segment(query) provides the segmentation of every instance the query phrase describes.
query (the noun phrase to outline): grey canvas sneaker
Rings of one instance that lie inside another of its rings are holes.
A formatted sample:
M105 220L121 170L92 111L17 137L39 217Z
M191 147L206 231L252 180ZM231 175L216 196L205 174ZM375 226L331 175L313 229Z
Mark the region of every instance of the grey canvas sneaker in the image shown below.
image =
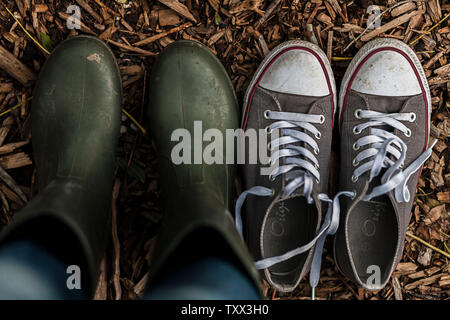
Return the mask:
M403 42L392 39L377 39L362 47L349 65L342 82L339 100L339 110L341 145L340 190L353 191L353 198L342 198L340 226L334 241L335 261L342 273L364 288L378 290L385 286L401 258L404 241L421 166L431 154L431 147L427 149L430 126L431 103L429 90L425 74L415 53Z
M317 284L323 241L327 234L334 233L339 220L329 211L324 219L326 208L323 201L332 202L325 194L331 146L333 119L336 103L335 83L331 67L326 56L318 46L308 42L295 40L283 43L268 54L256 72L245 96L243 112L242 127L247 133L249 129L264 130L270 141L268 146L272 168L268 174L262 174L261 169L269 166L263 163L243 165L245 190L238 199L236 205L236 221L238 229L244 237L255 259L257 268L264 270L265 277L271 286L282 292L291 292L314 264L310 277L313 287ZM248 160L251 146L246 144L245 151ZM245 200L246 207L241 219L241 210ZM315 245L318 249L313 259ZM272 165L278 162L278 166Z

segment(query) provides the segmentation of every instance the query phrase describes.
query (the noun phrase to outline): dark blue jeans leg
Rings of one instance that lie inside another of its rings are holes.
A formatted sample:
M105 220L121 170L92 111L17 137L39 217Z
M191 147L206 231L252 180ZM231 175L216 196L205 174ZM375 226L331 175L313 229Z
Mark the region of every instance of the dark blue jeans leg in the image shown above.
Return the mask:
M33 300L37 299L50 300L73 299L85 299L84 291L75 289L71 290L67 289L67 280L70 274L66 273L68 266L64 264L61 260L43 247L34 243L29 240L17 240L0 246L0 299L8 300L11 299L22 299Z
M198 258L191 262L179 268L174 270L163 279L148 289L144 299L167 300L257 300L261 298L257 290L254 285L240 269L226 259L215 256L206 256Z

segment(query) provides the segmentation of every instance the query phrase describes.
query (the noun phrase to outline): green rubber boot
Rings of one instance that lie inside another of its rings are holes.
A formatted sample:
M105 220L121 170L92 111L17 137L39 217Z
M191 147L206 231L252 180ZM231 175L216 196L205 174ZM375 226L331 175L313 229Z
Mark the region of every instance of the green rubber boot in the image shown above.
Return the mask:
M115 153L120 127L122 92L120 73L117 63L112 52L101 40L86 36L78 36L65 41L58 46L41 70L34 92L32 108L32 138L39 190L39 194L20 211L14 217L12 224L5 229L1 238L2 243L13 239L26 237L36 242L42 243L69 265L76 265L80 266L82 288L88 295L92 295L97 281L100 260L103 256L109 233L109 226Z
M174 256L177 249L197 232L205 231L212 237L221 239L221 247L215 248L218 252L229 257L238 264L248 277L255 283L255 287L261 289L261 283L258 273L243 241L236 230L230 211L234 194L235 164L205 164L198 152L201 147L202 151L209 142L198 143L203 131L214 128L223 138L224 147L226 129L238 129L238 106L231 82L225 70L218 59L205 47L193 41L177 41L168 46L160 55L152 70L149 103L149 115L152 133L159 155L159 167L161 179L161 195L165 216L153 257L150 283L158 278L165 263ZM187 142L180 137L183 131L190 133L191 140L186 143L191 150L190 154L182 152L175 146ZM195 255L195 251L210 250L214 242L211 238L205 237L204 244L189 253ZM181 154L184 159L190 159L192 164L176 164L178 160L172 157Z

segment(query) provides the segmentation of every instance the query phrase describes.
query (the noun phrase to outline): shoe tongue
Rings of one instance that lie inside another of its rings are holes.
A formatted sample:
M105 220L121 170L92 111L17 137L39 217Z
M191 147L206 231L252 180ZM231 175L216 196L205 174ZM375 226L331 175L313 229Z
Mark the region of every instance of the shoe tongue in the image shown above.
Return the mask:
M401 112L402 108L403 108L404 104L410 97L392 97L386 96L368 95L364 95L367 99L368 105L370 110L375 111L386 113L396 113Z
M394 97L384 96L368 95L364 95L366 96L369 109L370 110L389 114L392 113L397 113L401 112L406 102L410 97ZM371 127L387 131L393 134L395 129L388 125L383 125L381 126ZM384 173L384 169L379 175L380 177Z
M308 113L310 109L314 102L319 99L316 97L306 96L302 96L291 94L281 93L273 91L270 91L271 93L279 102L283 112Z

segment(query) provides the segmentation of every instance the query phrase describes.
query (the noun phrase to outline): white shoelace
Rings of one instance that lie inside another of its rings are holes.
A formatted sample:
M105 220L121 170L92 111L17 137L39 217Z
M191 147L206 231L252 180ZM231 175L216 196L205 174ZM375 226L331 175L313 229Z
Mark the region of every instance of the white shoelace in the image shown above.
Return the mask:
M411 131L400 121L407 121L414 122L416 117L415 113L394 113L388 114L374 111L357 109L354 115L361 119L368 119L368 121L354 127L354 133L359 134L365 129L370 128L370 135L358 139L353 146L356 151L367 144L371 147L360 152L352 162L356 168L353 173L352 180L356 182L363 174L370 171L369 182L378 175L383 168L387 168L381 179L381 185L373 188L372 192L364 196L363 200L367 201L373 198L394 190L396 201L401 202L407 202L411 199L407 184L409 179L423 164L430 157L436 141L404 170L402 170L403 164L406 157L407 146L399 137L385 130L371 127L380 126L389 126L398 130L407 136L411 136ZM323 123L323 116L283 112L265 111L265 117L276 121L267 128L268 133L275 129L283 129L283 135L272 142L271 150L281 146L285 147L274 152L271 157L271 163L275 163L278 159L285 158L285 164L273 170L270 176L274 179L284 173L288 185L281 191L280 200L288 197L296 190L303 186L302 194L307 198L308 204L313 202L311 195L314 177L320 183L317 158L307 149L292 144L304 142L311 147L316 155L320 152L316 141L307 134L293 129L300 128L311 133L319 140L320 132L314 127L313 123ZM316 236L307 244L279 256L266 258L256 262L256 268L265 269L307 251L316 245L310 272L310 284L312 288L312 299L316 298L314 293L320 277L321 257L326 236L335 234L339 225L339 216L340 212L339 197L343 195L354 198L355 193L350 191L341 191L332 200L324 193L319 194L319 200L330 203L323 224ZM241 208L248 194L259 196L274 196L274 190L260 186L254 186L240 195L236 203L236 226L242 237L242 225ZM359 165L363 160L368 160L364 164ZM299 158L301 156L310 161ZM390 156L396 159L391 161Z
M353 164L356 168L353 173L352 179L355 183L360 176L370 171L369 181L378 176L383 168L388 168L381 178L381 185L374 187L372 191L364 196L363 200L367 201L394 190L395 198L397 202L408 202L410 199L410 193L407 186L407 183L412 174L416 172L431 155L433 147L437 140L415 160L406 168L402 170L406 156L407 148L406 144L397 136L392 133L382 129L371 127L378 126L388 126L396 129L409 137L411 132L402 121L414 122L416 118L415 113L393 113L389 114L375 111L359 109L355 111L355 117L361 119L369 120L356 126L353 129L354 134L359 134L365 129L370 128L370 134L359 139L353 145L354 151L364 146L370 145L370 147L360 152L353 161ZM363 160L368 160L363 164L359 165ZM391 160L392 156L396 161Z
M280 199L284 199L288 197L295 191L302 187L302 193L306 198L309 204L313 203L312 192L314 179L320 183L319 163L315 156L320 152L317 142L307 132L313 135L316 139L320 139L321 133L313 124L322 124L325 120L324 116L286 112L271 111L265 110L264 115L267 119L276 120L265 129L269 133L277 129L281 129L283 134L269 144L272 153L270 163L274 163L284 157L285 163L272 171L269 178L273 180L280 175L285 174L286 186L281 190ZM321 228L314 238L307 244L281 255L260 260L255 263L257 269L265 269L305 252L316 245L310 272L310 283L313 289L313 299L314 297L314 289L318 283L320 275L321 260L324 242L327 235L333 235L337 230L339 223L339 200L340 195L353 196L352 192L343 191L337 194L333 200L323 193L318 195L319 200L330 203ZM265 197L274 196L274 190L261 186L255 186L243 192L236 201L236 227L243 238L241 209L248 194ZM296 145L294 143L304 143L312 148L314 154L306 148ZM299 128L305 129L305 133L294 129ZM278 150L274 149L284 147Z

